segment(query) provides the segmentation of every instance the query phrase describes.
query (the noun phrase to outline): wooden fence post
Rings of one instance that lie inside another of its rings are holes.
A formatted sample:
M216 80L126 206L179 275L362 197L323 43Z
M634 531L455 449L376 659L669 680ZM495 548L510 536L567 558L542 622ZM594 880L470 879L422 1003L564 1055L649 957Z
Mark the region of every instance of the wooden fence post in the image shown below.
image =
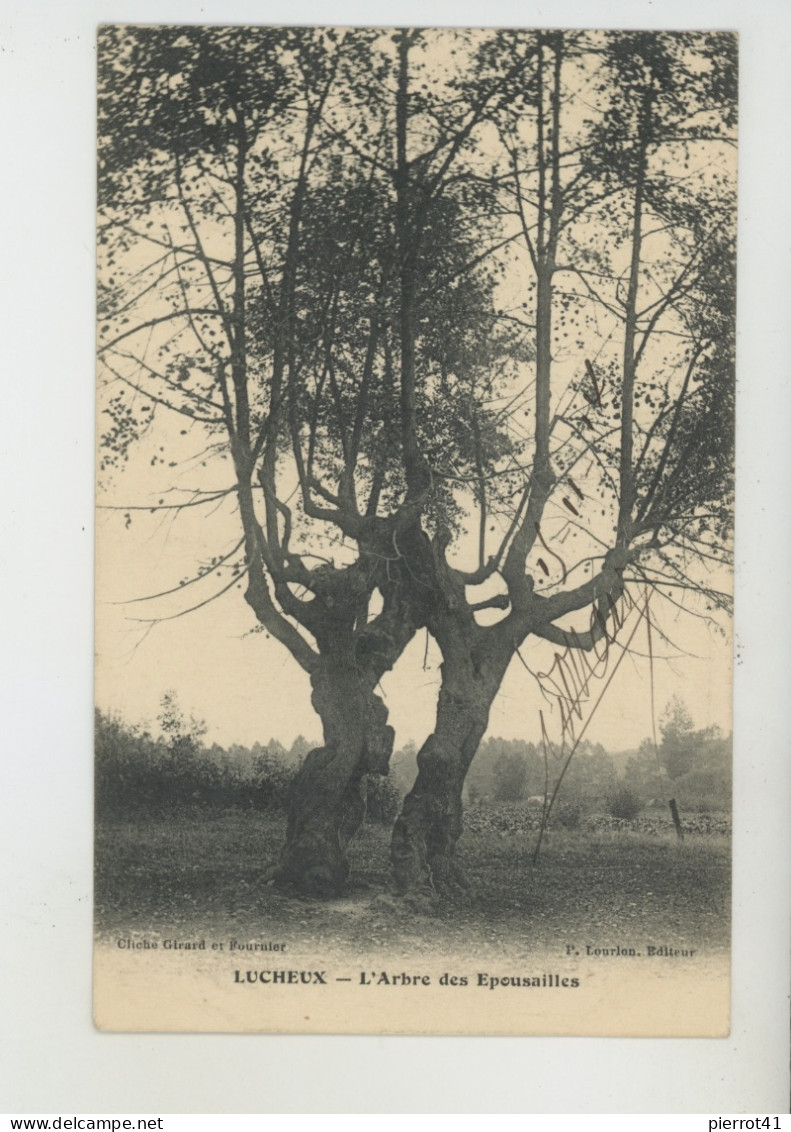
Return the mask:
M684 837L683 831L675 798L670 798L669 805L678 840L683 841Z

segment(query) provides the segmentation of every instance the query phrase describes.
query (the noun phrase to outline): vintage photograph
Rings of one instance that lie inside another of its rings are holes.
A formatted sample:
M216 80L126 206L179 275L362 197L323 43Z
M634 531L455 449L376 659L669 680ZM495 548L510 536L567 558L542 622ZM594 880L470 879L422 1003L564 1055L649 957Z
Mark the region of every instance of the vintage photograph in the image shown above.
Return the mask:
M726 1037L730 999L737 37L728 31L105 25L98 34L98 300L94 1020L104 1030Z

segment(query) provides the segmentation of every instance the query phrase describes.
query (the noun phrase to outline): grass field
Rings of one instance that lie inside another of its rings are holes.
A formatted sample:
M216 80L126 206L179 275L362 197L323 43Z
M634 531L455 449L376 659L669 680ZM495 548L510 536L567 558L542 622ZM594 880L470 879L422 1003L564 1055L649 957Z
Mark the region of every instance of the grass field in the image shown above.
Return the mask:
M348 894L335 900L316 900L287 895L263 883L266 869L277 857L285 821L260 812L232 810L100 822L97 828L95 898L97 932L103 937L142 933L182 938L214 934L242 939L284 939L325 949L431 951L485 954L507 950L514 956L548 948L665 945L717 952L728 947L730 919L730 842L724 817L695 816L683 843L677 843L668 819L643 819L611 829L603 819L577 830L555 829L546 838L539 863L531 863L536 831L520 828L512 806L471 815L458 852L471 885L470 898L458 901L426 897L398 899L389 894L388 830L366 825L351 848L352 878Z

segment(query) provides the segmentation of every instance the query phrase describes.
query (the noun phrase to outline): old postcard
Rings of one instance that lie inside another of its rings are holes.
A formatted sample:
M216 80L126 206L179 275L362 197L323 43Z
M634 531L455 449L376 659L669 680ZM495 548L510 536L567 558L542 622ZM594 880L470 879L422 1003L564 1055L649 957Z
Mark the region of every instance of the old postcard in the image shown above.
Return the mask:
M98 391L95 948L95 1024L107 1030L351 1033L726 1036L730 1028L732 566L737 40L727 32L107 25L98 34Z

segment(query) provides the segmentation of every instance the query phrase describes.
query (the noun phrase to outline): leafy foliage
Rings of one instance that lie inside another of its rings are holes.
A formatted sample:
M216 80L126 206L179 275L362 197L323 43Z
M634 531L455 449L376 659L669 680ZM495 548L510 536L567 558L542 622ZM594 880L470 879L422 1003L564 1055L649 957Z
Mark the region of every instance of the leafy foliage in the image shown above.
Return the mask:
M637 753L630 756L623 773L623 783L646 804L666 804L671 795L676 798L682 810L703 811L712 808L725 811L730 810L732 793L732 739L723 735L716 726L696 729L687 705L678 697L673 697L667 705L660 720L661 741L656 749L651 739L644 740Z
M659 746L659 758L672 781L682 780L693 771L700 772L711 768L712 763L723 762L728 755L727 746L716 726L695 731L692 718L684 702L675 696L666 707L661 723L661 742Z
M391 828L401 805L403 794L390 777L369 775L367 779L366 791L367 799L367 819L375 824Z
M235 808L283 811L298 763L274 740L265 748L257 744L250 750L237 746L227 751L216 745L207 749L193 738L182 733L180 715L175 739L172 731L156 738L141 728L127 724L118 717L97 711L95 729L95 790L97 813L102 814L132 815L165 810ZM164 721L169 725L174 719L170 695Z

